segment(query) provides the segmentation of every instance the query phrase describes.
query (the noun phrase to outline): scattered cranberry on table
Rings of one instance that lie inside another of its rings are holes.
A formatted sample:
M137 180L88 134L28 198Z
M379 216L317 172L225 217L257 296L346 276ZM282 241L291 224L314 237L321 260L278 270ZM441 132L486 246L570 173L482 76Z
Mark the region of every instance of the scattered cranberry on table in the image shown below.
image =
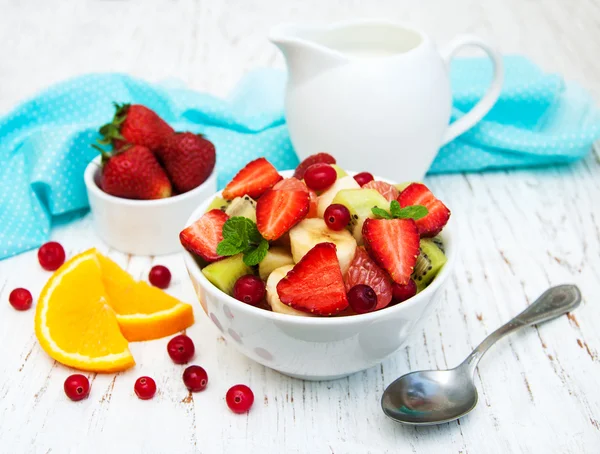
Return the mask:
M264 299L266 291L265 283L259 277L252 275L244 275L239 278L234 285L233 292L233 297L245 303L253 305L257 305Z
M319 163L309 166L304 175L304 180L307 187L315 191L325 190L334 184L337 178L337 173L331 165L323 163Z
M195 346L191 338L186 335L182 334L174 337L168 342L167 346L167 350L170 357L174 363L179 364L185 364L189 362L194 355L195 351Z
M161 289L165 289L169 286L171 279L171 274L168 268L162 265L156 265L151 268L149 275L149 280L152 285Z
M185 385L189 391L193 392L197 392L202 391L206 388L208 381L208 377L206 372L201 366L193 365L186 368L183 374L183 380Z
M355 180L361 187L367 183L374 180L374 176L371 173L367 172L362 172L357 174L353 177Z
M41 246L38 251L38 258L39 262L43 269L50 271L54 271L58 269L65 261L65 253L64 249L60 243L56 242L48 242Z
M84 399L88 397L90 390L90 386L89 381L85 375L79 374L75 374L68 376L64 383L64 392L71 400L75 401L79 401Z
M363 284L358 284L351 288L347 295L348 301L352 309L359 314L367 313L373 311L377 305L377 295L370 286Z
M155 381L150 377L146 376L142 376L135 381L134 388L135 393L139 399L146 400L151 399L155 395L157 387Z
M337 231L341 231L347 226L350 221L351 216L350 212L346 206L341 204L333 204L328 206L324 213L324 220L328 227L333 230Z
M228 406L233 412L238 413L244 413L249 411L254 401L254 395L251 389L247 385L239 384L235 385L228 390L226 396L226 401Z
M407 285L401 285L396 283L392 283L392 287L393 303L399 303L404 301L416 295L417 293L417 288L416 284L414 280L410 279Z
M12 305L14 309L21 311L27 310L31 307L33 299L31 293L27 289L21 288L17 288L12 290L9 296L9 303Z

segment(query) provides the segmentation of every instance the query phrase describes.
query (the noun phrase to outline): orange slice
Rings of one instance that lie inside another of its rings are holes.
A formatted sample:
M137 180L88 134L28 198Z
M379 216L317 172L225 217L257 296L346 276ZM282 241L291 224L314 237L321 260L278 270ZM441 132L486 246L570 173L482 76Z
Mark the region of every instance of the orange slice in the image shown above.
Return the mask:
M191 306L144 282L137 282L114 262L96 251L91 249L73 258L56 271L44 288L38 302L35 320L36 333L41 345L50 356L61 363L80 369L101 372L109 372L123 370L136 364L128 349L128 341L143 341L168 336L191 326L194 322L193 311Z
M35 331L41 346L51 357L61 363L78 369L90 371L112 372L126 369L136 364L129 350L127 341L121 333L116 315L108 303L101 277L101 269L94 250L89 250L71 259L57 270L43 289L37 304L35 319Z
M180 301L159 289L144 282L137 282L114 262L108 258L98 253L98 258L101 265L103 281L108 294L111 306L117 315L117 319L123 334L129 341L141 341L155 339L167 336L187 328L194 323L193 311L191 306Z

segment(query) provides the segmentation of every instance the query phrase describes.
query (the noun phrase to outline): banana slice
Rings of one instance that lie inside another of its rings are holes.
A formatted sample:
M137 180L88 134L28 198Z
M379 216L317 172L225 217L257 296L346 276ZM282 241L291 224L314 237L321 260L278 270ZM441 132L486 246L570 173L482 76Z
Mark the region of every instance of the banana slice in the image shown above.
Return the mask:
M290 230L290 238L292 254L294 260L297 264L303 256L317 244L325 242L330 242L335 244L337 249L336 253L339 261L342 274L346 273L355 254L357 246L357 242L353 236L348 230L334 231L328 228L323 219L315 218L310 218L302 221Z
M319 196L318 201L318 206L317 213L318 217L323 218L325 211L332 201L338 192L343 189L360 189L360 186L353 177L349 176L345 176L341 178L338 178L334 184L328 189Z
M267 301L273 311L275 312L299 316L311 317L314 315L294 309L281 302L277 292L277 285L281 279L283 279L294 266L292 265L286 265L272 271L270 274L266 284Z

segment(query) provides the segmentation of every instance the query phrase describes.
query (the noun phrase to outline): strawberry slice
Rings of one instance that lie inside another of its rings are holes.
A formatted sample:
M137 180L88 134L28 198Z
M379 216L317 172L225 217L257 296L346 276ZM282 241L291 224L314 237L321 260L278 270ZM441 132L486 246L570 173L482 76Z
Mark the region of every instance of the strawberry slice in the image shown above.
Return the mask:
M392 185L385 182L381 181L372 180L361 187L364 188L368 188L373 189L377 191L389 201L396 200L400 193L397 188Z
M214 262L224 257L217 254L217 245L223 240L222 229L229 216L219 209L213 209L204 214L201 218L185 229L180 234L180 240L185 249L193 253L198 255L207 262Z
M403 285L407 284L413 271L419 252L419 236L417 227L413 219L367 219L363 226L362 233L367 250L376 263L388 272L395 283Z
M252 198L256 199L269 189L282 178L273 165L263 157L262 157L248 163L244 168L239 171L231 181L227 184L222 193L223 198L229 200L246 195Z
M295 171L293 176L298 179L302 180L307 169L312 165L317 163L336 164L336 159L332 156L327 153L318 153L313 155L309 156L300 163L297 167Z
M377 303L376 310L386 307L390 302L392 298L392 286L388 274L377 265L370 257L363 247L358 247L356 253L345 277L345 283L347 291L356 285L363 284L370 286L377 295Z
M290 177L282 180L273 186L273 190L299 190L308 191L310 198L310 204L308 213L306 217L311 218L317 217L318 205L318 197L315 191L310 189L301 181L294 177Z
M281 301L295 309L324 316L334 315L348 307L346 292L342 275L336 253L336 246L332 243L324 242L314 246L277 285L277 292Z
M281 237L306 216L308 212L310 203L310 198L308 192L301 190L269 190L258 199L256 209L257 227L262 236L269 241L274 241Z
M448 222L451 212L440 200L436 198L426 186L420 183L412 183L402 191L400 195L397 199L401 207L416 205L420 205L425 206L428 210L428 214L424 217L416 221L417 228L421 237L434 237L441 231Z

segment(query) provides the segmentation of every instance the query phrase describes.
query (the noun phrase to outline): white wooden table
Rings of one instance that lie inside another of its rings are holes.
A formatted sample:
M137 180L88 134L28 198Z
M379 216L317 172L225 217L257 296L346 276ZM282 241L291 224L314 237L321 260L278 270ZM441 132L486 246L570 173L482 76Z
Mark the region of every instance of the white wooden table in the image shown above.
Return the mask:
M378 367L338 381L314 383L287 378L246 359L229 346L199 311L180 256L159 258L127 257L109 250L94 236L89 218L54 229L53 238L63 243L70 255L96 245L138 277L144 277L153 262L169 265L174 274L173 294L196 305L197 322L188 332L197 344L197 362L207 369L211 381L206 391L189 398L180 379L182 368L171 363L165 352L166 340L131 345L139 365L123 374L92 376L91 398L76 405L65 398L62 383L72 371L50 360L37 344L33 331L33 311L17 314L6 302L11 289L25 285L36 297L48 275L38 267L34 251L0 262L0 453L142 452L147 453L229 452L258 453L375 453L384 452L453 453L587 453L600 452L600 307L600 158L598 152L567 168L433 177L427 181L451 206L463 240L456 271L424 329L415 333L405 349ZM545 68L582 83L600 100L600 7L596 0L414 1L384 0L361 2L347 0L261 1L51 1L3 2L0 6L0 112L7 112L21 99L56 81L90 71L122 71L151 80L177 77L197 89L225 95L246 70L259 66L282 66L282 59L265 38L270 26L282 21L334 20L360 16L381 16L416 23L442 42L460 32L472 32L497 41L503 52L525 53ZM528 328L498 344L483 360L476 379L481 401L473 413L459 421L431 428L400 427L385 418L378 407L384 386L411 369L454 366L487 334L526 306L548 286L572 281L581 287L586 300L574 314L536 328ZM257 397L249 415L235 415L227 410L223 396L230 385L240 382L250 385ZM139 401L133 393L133 381L142 373L155 377L160 391L152 401Z

